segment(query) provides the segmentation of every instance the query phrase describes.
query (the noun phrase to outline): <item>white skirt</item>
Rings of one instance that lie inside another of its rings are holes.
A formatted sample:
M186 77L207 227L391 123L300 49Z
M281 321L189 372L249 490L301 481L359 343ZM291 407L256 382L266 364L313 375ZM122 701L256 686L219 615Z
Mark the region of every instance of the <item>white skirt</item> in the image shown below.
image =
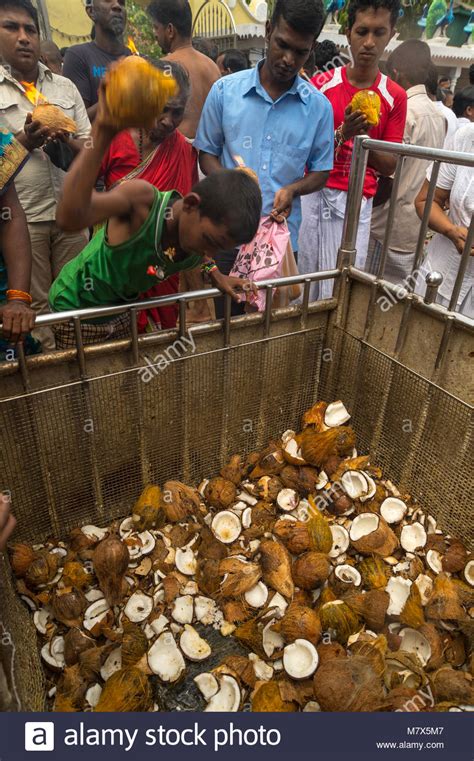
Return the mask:
M347 199L347 191L324 188L319 191L302 197L302 223L300 228L298 246L298 268L301 275L336 268L338 251L341 245L345 211ZM355 265L358 269L364 269L369 241L373 199L363 197L356 244L357 251ZM334 281L326 280L312 284L310 292L310 301L332 297Z

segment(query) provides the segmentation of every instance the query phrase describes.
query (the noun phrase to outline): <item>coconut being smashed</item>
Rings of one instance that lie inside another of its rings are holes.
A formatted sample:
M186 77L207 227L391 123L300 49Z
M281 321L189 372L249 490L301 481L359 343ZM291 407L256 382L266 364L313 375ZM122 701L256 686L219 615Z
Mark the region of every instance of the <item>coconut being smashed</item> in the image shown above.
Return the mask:
M435 703L423 710L465 710L473 704L474 558L462 541L443 533L432 516L408 494L401 494L367 455L358 455L349 412L341 401L319 402L304 414L300 431L288 430L261 451L233 456L219 473L205 473L198 489L178 481L146 486L126 517L109 525L76 527L68 537L34 545L12 545L10 558L18 593L31 612L47 686L46 704L50 710L96 711L171 710L218 711L394 711L418 689L430 687Z

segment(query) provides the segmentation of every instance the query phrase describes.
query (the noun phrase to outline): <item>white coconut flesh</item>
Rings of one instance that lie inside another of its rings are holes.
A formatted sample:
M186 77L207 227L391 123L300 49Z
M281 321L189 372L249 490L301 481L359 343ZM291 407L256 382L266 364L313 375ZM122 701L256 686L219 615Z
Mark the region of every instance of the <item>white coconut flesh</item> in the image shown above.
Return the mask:
M65 644L63 636L56 636L49 642L44 645L41 651L41 654L44 661L55 670L59 670L63 669L65 665L64 650Z
M259 501L255 497L251 495L246 492L242 492L237 495L238 500L243 502L249 506L254 506Z
M303 707L303 712L321 712L321 708L319 704L315 701L310 701Z
M280 510L284 512L291 512L297 508L299 502L299 498L295 490L290 488L284 488L278 493L277 500L277 504Z
M92 708L96 707L99 701L102 692L102 688L100 684L97 683L88 688L86 692L85 698L88 705Z
M211 654L211 648L209 645L192 626L186 624L184 631L181 635L180 640L180 647L186 657L192 661L197 662L207 659Z
M400 540L401 545L406 552L413 552L424 547L427 541L427 535L425 530L421 523L417 522L404 526L401 531Z
M295 642L285 647L283 653L283 665L286 672L292 679L305 679L310 677L316 670L319 661L319 657L316 649L313 644L306 640L298 638Z
M148 665L152 672L160 677L164 682L174 682L178 680L185 669L186 668L184 658L175 641L173 635L169 632L163 632L151 647L148 652Z
M135 592L128 600L124 610L125 614L130 621L134 623L140 623L146 620L151 613L154 605L152 597L142 592Z
M196 620L204 625L211 625L214 621L218 607L213 599L202 596L198 596L195 598L194 611Z
M272 666L261 659L254 653L250 653L248 657L252 663L257 680L265 681L269 681L273 678L274 670Z
M242 529L242 525L239 517L234 513L230 511L222 511L217 513L211 524L211 529L215 537L224 544L230 544L237 540L240 535Z
M151 621L149 625L154 635L159 635L166 629L169 624L169 621L167 617L161 614L159 617L152 621Z
M352 566L347 564L343 564L336 567L334 573L337 579L346 584L351 585L358 587L361 583L362 579L360 574L358 570Z
M263 648L267 657L271 657L276 650L280 650L284 645L284 639L279 633L272 630L271 627L275 624L275 619L273 619L263 628L262 638Z
M45 635L47 630L47 626L50 619L50 615L47 609L43 608L42 609L35 611L33 618L34 624L37 629L39 633Z
M294 438L290 438L285 444L284 449L287 454L293 459L297 461L301 464L305 464L305 460L303 459L302 454L297 442Z
M280 593L276 592L269 601L268 608L272 610L272 614L278 618L282 618L285 614L288 607L288 603L284 597Z
M119 671L122 667L122 653L121 646L112 651L104 663L100 671L101 678L106 682L115 672Z
M431 657L432 651L428 640L421 633L414 629L410 628L404 628L398 633L401 639L400 650L402 650L416 655L419 659L423 667L427 664Z
M103 528L98 527L93 525L86 525L81 528L82 533L88 538L100 541L106 537L108 530Z
M193 551L190 547L183 549L177 548L175 555L175 562L177 570L181 573L188 576L194 575L197 569L197 560Z
M249 529L252 523L252 508L248 505L242 512L241 519L242 525L244 529Z
M264 606L267 600L269 592L267 586L262 582L258 582L257 584L246 592L244 596L246 602L253 608L260 608Z
M296 516L297 520L304 522L306 522L309 520L310 512L311 508L309 502L305 499L301 499L298 506L294 512L293 510L293 516Z
M386 590L390 597L390 601L387 611L387 615L399 615L402 611L409 596L412 583L412 581L399 576L391 577L386 586Z
M241 694L239 686L236 680L231 675L223 675L219 677L219 689L217 693L213 695L205 709L206 712L238 712L241 701Z
M329 553L329 557L336 558L345 553L349 547L350 539L348 531L342 526L334 523L330 528L332 534L333 542L331 549Z
M194 681L206 701L208 701L218 692L219 688L219 684L215 676L211 673L202 673L194 678Z
M329 478L325 471L323 469L319 474L318 480L316 484L316 489L319 490L323 489L328 483L329 482Z
M122 521L119 527L119 534L122 539L129 537L135 529L135 523L132 516L127 518Z
M387 497L382 503L380 507L380 512L385 521L389 524L393 524L401 522L407 513L407 505L402 500L395 497Z
M193 612L194 608L193 597L188 595L178 597L175 599L171 615L174 620L175 621L180 624L191 624L193 619Z
M325 412L324 421L326 426L331 427L335 427L343 425L352 417L345 407L342 401L339 400L328 405Z
M147 555L151 553L154 549L156 544L156 540L150 531L144 531L137 535L141 543L141 547L140 547L142 555Z
M350 539L354 542L359 540L369 535L378 529L380 520L379 521L379 516L373 513L362 513L355 517L350 528Z
M352 499L357 499L368 494L369 490L369 484L363 472L356 470L348 470L341 476L341 485L347 495Z
M419 574L415 580L415 583L420 593L421 602L423 606L427 605L433 589L433 581L429 575L423 574Z
M86 610L84 614L83 624L84 628L90 631L98 624L102 622L107 616L111 609L104 597L101 597L92 603Z
M199 588L195 581L190 581L186 583L186 584L182 590L181 589L183 595L197 595L199 591Z
M289 429L282 434L281 440L283 444L287 444L290 440L294 439L296 435L295 431Z
M364 471L363 474L366 480L368 486L368 490L365 495L360 497L361 503L373 498L376 492L376 484L372 477Z
M426 554L426 563L431 570L436 574L442 573L442 557L440 553L435 550L429 550Z
M464 576L467 582L472 586L474 586L474 560L469 560L464 569Z

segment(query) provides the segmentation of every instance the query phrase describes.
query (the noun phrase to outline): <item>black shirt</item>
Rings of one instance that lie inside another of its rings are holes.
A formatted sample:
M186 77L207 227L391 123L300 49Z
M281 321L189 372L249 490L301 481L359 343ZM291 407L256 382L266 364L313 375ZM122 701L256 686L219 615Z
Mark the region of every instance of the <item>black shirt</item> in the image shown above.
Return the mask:
M110 64L122 57L131 55L131 51L125 47L120 53L111 54L98 47L96 43L93 41L88 43L72 46L66 52L62 74L73 82L78 89L84 101L86 108L90 108L98 102L98 88L101 80Z

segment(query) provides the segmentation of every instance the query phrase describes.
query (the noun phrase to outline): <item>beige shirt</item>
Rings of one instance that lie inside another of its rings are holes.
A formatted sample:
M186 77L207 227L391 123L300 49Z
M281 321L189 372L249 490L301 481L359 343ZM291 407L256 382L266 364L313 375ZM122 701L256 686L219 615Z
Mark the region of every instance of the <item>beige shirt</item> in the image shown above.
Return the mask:
M189 75L191 91L184 117L179 129L184 136L192 140L195 138L203 107L212 85L220 78L220 72L216 64L209 58L190 46L185 46L166 56L165 60L175 61L183 67Z
M15 184L21 204L26 214L28 222L42 222L55 220L57 202L61 194L65 173L54 165L41 148L30 152L30 157L16 179ZM77 123L77 138L86 138L90 133L91 127L83 101L75 85L69 80L61 76L54 74L39 62L39 75L35 86L50 103L60 107L63 112ZM15 134L23 129L27 114L33 111L34 106L25 96L23 87L4 67L0 66L0 107L2 128L6 128Z
M414 201L424 181L426 170L431 162L415 158L405 158L396 204L396 210L389 240L389 249L404 253L413 253L416 247L420 225L420 221L415 210ZM407 90L408 105L407 110L407 117L404 135L404 143L435 148L443 148L446 132L446 121L443 115L429 98L424 85L417 85ZM390 201L384 205L374 208L372 216L371 233L378 241L383 242L384 238Z

